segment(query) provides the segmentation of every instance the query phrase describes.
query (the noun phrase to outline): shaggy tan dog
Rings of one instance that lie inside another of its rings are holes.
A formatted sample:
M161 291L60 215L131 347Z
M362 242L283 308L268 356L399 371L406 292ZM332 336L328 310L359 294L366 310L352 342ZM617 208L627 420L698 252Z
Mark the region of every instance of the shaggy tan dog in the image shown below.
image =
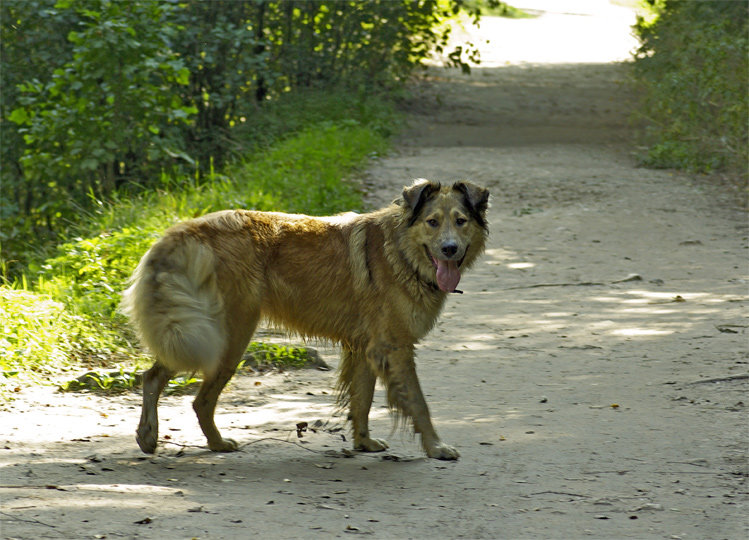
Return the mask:
M428 457L455 460L459 455L455 448L441 442L434 428L415 372L414 345L433 327L449 292L455 291L462 273L483 251L488 230L485 216L489 191L464 181L445 186L425 180L416 180L391 206L364 215L348 214L324 218L239 210L213 213L172 227L143 257L124 296L123 305L143 340L155 357L154 366L144 373L142 413L136 439L143 452L155 452L158 430L157 401L167 381L177 371L201 370L205 377L193 406L211 451L236 451L237 442L221 437L213 418L219 393L234 373L259 321L264 318L301 335L329 339L342 345L342 359L338 386L342 403L349 403L355 449L378 452L388 447L384 441L370 437L367 421L377 377L386 384L389 406L412 421Z

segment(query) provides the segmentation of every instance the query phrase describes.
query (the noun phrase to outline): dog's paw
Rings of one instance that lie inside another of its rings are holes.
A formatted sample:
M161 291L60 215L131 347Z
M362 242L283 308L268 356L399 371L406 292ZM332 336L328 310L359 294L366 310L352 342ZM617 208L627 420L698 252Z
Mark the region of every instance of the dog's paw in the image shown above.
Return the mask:
M426 448L426 452L428 457L436 459L445 460L457 460L460 455L458 451L453 447L440 442Z
M214 452L232 452L237 451L239 447L238 443L234 440L229 438L222 438L219 442L209 443L209 449Z
M157 434L147 425L143 426L139 426L136 433L136 441L142 452L150 454L155 453L157 445Z
M389 446L386 441L381 439L365 438L367 439L362 439L356 442L354 449L359 451L370 452L380 452L386 450Z

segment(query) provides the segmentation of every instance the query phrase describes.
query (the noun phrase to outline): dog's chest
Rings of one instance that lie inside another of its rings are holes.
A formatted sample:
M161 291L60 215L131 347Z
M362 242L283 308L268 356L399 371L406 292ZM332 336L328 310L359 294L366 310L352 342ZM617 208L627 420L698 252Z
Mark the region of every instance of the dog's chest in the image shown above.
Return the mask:
M425 298L422 302L416 303L412 306L410 321L412 334L418 339L423 338L434 326L442 309L444 302L444 298Z

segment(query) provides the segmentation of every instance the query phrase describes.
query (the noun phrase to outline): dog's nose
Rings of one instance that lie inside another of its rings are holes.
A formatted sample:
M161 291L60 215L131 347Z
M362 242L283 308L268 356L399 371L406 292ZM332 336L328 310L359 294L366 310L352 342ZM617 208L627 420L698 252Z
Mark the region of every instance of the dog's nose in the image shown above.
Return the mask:
M453 242L449 242L442 245L441 250L446 257L450 257L454 256L457 252L458 248L457 244Z

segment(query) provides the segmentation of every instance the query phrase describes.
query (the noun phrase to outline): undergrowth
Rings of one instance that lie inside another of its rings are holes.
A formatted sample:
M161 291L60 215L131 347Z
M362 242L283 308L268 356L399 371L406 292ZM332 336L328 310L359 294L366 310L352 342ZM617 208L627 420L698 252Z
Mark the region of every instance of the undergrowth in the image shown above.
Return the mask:
M348 210L362 210L362 199L357 182L351 179L353 172L387 149L387 137L397 126L397 118L389 104L375 99L361 98L361 105L354 107L342 99L343 110L326 100L332 120L322 119L323 111L312 107L314 121L301 129L302 121L296 115L289 122L300 128L293 135L276 128L270 145L253 145L254 151L206 177L162 177L161 189L133 197L123 193L108 201L96 201L95 209L82 216L82 222L70 239L30 259L25 271L0 285L0 392L7 398L10 391L29 381L48 381L71 369L111 367L116 361L143 359L143 354L118 307L121 292L138 261L151 244L172 224L216 210L234 208L296 212L323 215ZM129 384L121 377L98 377L102 387ZM267 122L282 122L280 114Z
M251 342L237 370L256 371L299 369L307 367L327 367L315 350L305 347L295 347L271 343ZM89 371L77 377L62 382L59 386L60 390L66 392L89 392L109 394L127 392L142 386L142 365L137 363L129 367L122 365L115 370L102 368ZM199 374L190 373L176 375L168 383L164 390L167 395L183 394L195 390L202 381Z
M636 55L635 68L637 91L640 101L637 111L644 128L643 141L646 146L642 161L649 166L663 168L680 168L702 173L724 170L736 173L746 182L747 176L746 158L749 128L749 97L746 90L749 77L749 11L745 2L722 1L704 2L682 2L663 0L647 0L655 12L649 17L639 17L636 29L642 44Z

